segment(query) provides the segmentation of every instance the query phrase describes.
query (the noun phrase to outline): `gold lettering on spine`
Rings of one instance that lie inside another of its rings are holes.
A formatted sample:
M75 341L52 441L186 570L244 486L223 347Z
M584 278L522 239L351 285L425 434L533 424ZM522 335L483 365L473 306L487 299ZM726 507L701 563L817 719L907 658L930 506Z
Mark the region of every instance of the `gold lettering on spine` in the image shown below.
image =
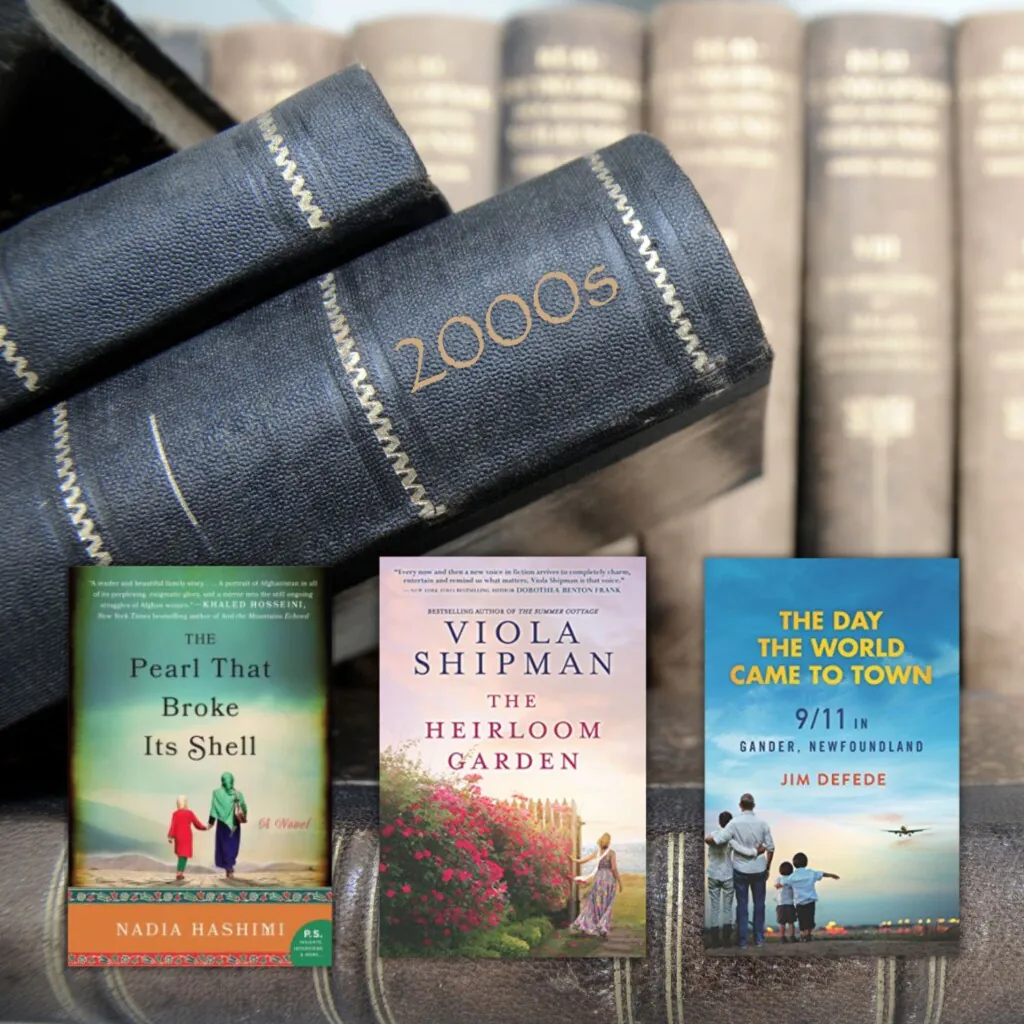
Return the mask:
M390 419L384 415L384 407L362 363L350 325L340 307L335 274L329 273L320 279L322 299L338 355L356 396L374 431L375 435L420 517L428 519L438 518L446 513L446 507L430 500L408 456L404 451Z
M466 184L472 180L472 160L477 156L481 140L486 138L486 119L492 116L496 102L492 89L485 85L459 81L448 60L440 53L406 55L387 62L377 77L382 90L424 161L430 177L441 186Z
M489 337L498 344L507 347L513 347L524 341L529 334L532 327L532 315L527 304L519 295L512 293L507 293L498 296L493 300L486 311L485 322ZM516 305L524 315L525 325L521 334L513 338L506 338L498 333L494 327L492 321L493 312L498 303L503 301L510 302Z
M545 274L540 278L535 286L533 294L534 307L541 319L548 323L556 325L569 322L579 309L580 301L578 288L575 282L569 275L559 271L552 271ZM571 310L568 314L561 316L552 315L543 309L540 299L541 290L546 281L561 281L567 284L573 297L573 305Z
M812 37L812 69L807 89L810 178L809 266L806 294L811 384L819 397L819 420L820 450L830 452L831 468L814 488L820 526L816 532L821 555L853 545L855 554L941 554L947 549L949 525L944 499L953 480L947 453L955 422L949 400L952 377L950 219L951 95L942 29L937 25L907 26L908 46L844 45L838 26ZM836 468L848 462L858 483L853 493ZM911 467L924 482L915 489L909 475ZM886 32L880 25L862 30L878 37ZM841 498L853 498L853 510L842 507ZM889 38L898 40L903 30L893 26Z
M755 171L772 171L779 165L778 141L785 135L787 114L797 99L800 87L797 76L770 65L771 53L764 43L752 37L696 37L692 42L693 64L657 72L652 81L651 90L665 106L658 133L676 153L685 153L685 166L732 167ZM735 256L731 242L726 241Z
M297 199L299 209L306 217L310 229L319 230L331 228L331 222L315 202L303 176L299 174L296 162L292 158L271 112L261 114L257 121L263 139L275 163L281 170L281 176L289 186L292 196Z
M505 129L505 142L511 154L512 171L517 180L544 173L564 162L567 156L607 146L635 130L640 118L642 86L633 79L607 72L608 56L606 50L592 46L572 46L556 43L537 47L533 54L532 69L526 73L507 77L502 92L507 107L508 123Z
M621 221L629 230L630 237L636 244L636 251L643 259L647 271L661 295L663 303L668 307L670 320L674 326L676 335L684 344L686 353L690 356L693 367L698 373L706 372L714 367L696 334L672 283L668 279L667 272L661 264L660 256L650 237L643 232L643 226L629 200L600 156L593 153L589 158L590 168L614 204L616 210L622 214Z
M434 376L424 379L422 375L425 352L423 340L417 337L408 337L399 341L395 346L396 351L410 344L416 348L418 359L415 380L410 393L415 393L432 384L444 379L448 371L444 370Z
M824 175L834 178L932 179L945 169L947 121L951 90L947 82L914 72L911 53L903 48L860 47L846 50L840 73L813 79L808 84L808 105L818 111L819 123L811 143L823 161ZM814 285L822 300L848 311L817 339L815 348L821 372L828 375L869 374L939 374L945 365L944 344L930 323L929 304L941 298L942 283L933 275L916 269L913 242L891 232L851 234L848 240L851 268L821 275ZM844 415L844 435L882 446L915 433L913 399L904 395L879 395L873 401L856 395Z
M1001 178L1024 177L1024 47L1014 46L1002 50L999 71L991 75L964 81L960 86L959 95L960 101L977 103L977 122L972 139L982 156L981 173L987 177Z
M440 359L452 369L463 369L475 365L484 355L486 345L480 325L474 318L464 315L456 315L445 321L437 335L436 345ZM570 322L580 310L581 303L578 285L572 276L562 271L552 271L542 275L533 290L533 310L542 321L557 326ZM502 293L494 298L487 308L484 320L488 335L495 343L504 348L516 347L527 339L534 325L533 315L525 300L516 293ZM548 281L560 281L567 285L573 298L573 307L567 314L558 316L544 309L540 300L541 287ZM477 340L477 350L471 358L460 360L451 355L446 346L445 337L448 328L459 323L470 328ZM395 351L407 346L414 346L417 352L417 363L415 379L410 390L413 394L445 378L449 370L444 370L428 378L423 377L425 354L424 341L418 337L405 337L395 344ZM516 306L523 315L525 322L522 332L514 337L503 337L494 324L494 312L500 302L507 302ZM589 299L591 307L604 307L617 296L620 287L614 276L608 275L596 281L592 280L593 275L605 271L605 264L600 264L589 270L584 280L584 288L589 292L607 289L610 293L605 299Z
M910 54L904 49L855 48L845 52L843 74L808 82L807 101L811 107L822 108L823 118L813 140L814 147L825 156L824 174L834 177L878 177L924 179L937 177L944 146L943 117L952 97L949 85L942 80L908 73L911 65Z
M655 99L657 133L684 167L701 169L710 177L720 168L725 176L738 172L749 178L753 187L772 189L780 168L781 151L785 149L794 109L801 105L801 81L797 75L779 66L779 56L767 42L749 35L696 36L690 43L690 61L657 62L650 93ZM771 338L774 328L759 305L760 282L750 276L750 268L758 263L753 257L750 264L738 256L739 238L737 228L718 222L719 230L738 267L748 292L759 309L763 326ZM763 183L754 185L756 176L766 176Z
M485 342L480 326L472 318L460 315L449 318L441 328L438 339L438 348L441 356L445 363L454 368L458 369L471 367L477 363L483 355ZM444 339L446 330L451 326L456 324L461 324L469 327L477 341L477 350L469 359L461 360L452 357L445 347Z
M853 307L838 329L820 335L816 348L822 372L828 374L899 373L932 374L939 372L942 365L941 341L927 331L914 304L938 298L941 284L932 276L900 267L905 248L899 235L891 233L853 234L850 239L850 253L855 263L873 268L857 269L849 273L821 276L819 286L821 295L832 300L854 295L861 305ZM862 438L868 436L862 431L846 435Z
M88 556L98 565L112 565L112 557L105 547L103 539L90 514L77 480L68 420L68 404L62 401L52 409L53 439L57 478L64 505L78 539L85 546Z
M38 387L38 377L36 373L30 370L28 360L18 352L17 343L9 336L9 329L4 325L0 324L0 356L11 368L14 374L28 391L36 391Z
M583 286L586 291L590 292L605 288L609 288L609 295L603 299L589 298L588 302L591 307L599 308L613 301L619 290L619 286L614 277L608 276L596 280L592 280L593 275L604 272L606 266L602 264L594 267L586 275Z

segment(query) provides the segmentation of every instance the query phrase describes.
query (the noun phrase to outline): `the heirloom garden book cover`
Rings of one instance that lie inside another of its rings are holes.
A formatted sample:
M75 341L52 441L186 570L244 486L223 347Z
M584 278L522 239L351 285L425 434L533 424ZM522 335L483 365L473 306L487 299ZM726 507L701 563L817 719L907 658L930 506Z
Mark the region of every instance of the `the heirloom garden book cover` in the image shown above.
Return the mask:
M449 558L381 559L381 680L380 857L378 878L379 948L381 957L642 957L646 955L646 733L645 560L631 557L549 558Z
M705 945L712 953L750 955L936 955L957 951L959 931L959 563L954 559L708 559L705 564Z
M71 872L68 905L68 966L329 966L332 952L332 897L329 864L328 597L322 569L276 567L78 567L70 576L71 668Z

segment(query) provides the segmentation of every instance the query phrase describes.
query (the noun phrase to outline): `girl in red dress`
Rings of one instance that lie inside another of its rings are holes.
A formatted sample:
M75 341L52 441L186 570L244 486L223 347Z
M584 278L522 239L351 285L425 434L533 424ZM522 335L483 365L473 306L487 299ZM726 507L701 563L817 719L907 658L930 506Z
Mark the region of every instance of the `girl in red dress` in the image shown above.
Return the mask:
M168 834L168 842L174 845L174 851L178 858L176 880L184 880L184 870L188 861L193 855L193 827L203 830L208 829L187 806L187 798L180 795L177 799L177 808L173 814Z

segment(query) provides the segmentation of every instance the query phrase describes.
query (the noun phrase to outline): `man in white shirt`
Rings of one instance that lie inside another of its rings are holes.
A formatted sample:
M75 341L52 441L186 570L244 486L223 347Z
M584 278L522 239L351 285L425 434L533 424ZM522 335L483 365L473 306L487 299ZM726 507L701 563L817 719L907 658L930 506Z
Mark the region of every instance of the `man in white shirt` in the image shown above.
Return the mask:
M735 839L722 845L708 844L707 869L708 914L710 934L709 946L729 946L731 942L732 923L734 918L734 887L733 850L748 856L757 855L754 848L744 846ZM722 811L718 819L720 829L725 828L733 818L730 812Z
M769 825L754 814L755 802L753 796L748 793L741 795L739 803L741 813L704 840L710 845L723 846L734 840L743 847L753 850L752 856L733 848L733 879L737 910L737 934L740 948L747 948L750 929L750 912L749 905L751 894L754 902L753 921L754 942L757 947L765 945L765 908L766 886L775 848Z

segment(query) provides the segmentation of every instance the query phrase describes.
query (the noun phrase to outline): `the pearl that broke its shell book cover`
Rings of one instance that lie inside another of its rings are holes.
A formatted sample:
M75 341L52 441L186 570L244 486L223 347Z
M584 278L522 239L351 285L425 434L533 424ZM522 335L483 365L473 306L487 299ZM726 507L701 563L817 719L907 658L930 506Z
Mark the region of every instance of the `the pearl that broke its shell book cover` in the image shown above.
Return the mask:
M959 565L956 559L721 559L705 561L705 944L708 953L751 956L935 956L957 951L960 933L959 880Z
M381 560L380 707L380 860L376 881L381 957L642 957L646 955L646 736L645 559L595 556L587 558L429 558Z
M330 966L332 950L332 898L329 861L329 601L323 569L304 567L117 567L75 567L70 574L71 672L70 878L67 896L68 966Z

